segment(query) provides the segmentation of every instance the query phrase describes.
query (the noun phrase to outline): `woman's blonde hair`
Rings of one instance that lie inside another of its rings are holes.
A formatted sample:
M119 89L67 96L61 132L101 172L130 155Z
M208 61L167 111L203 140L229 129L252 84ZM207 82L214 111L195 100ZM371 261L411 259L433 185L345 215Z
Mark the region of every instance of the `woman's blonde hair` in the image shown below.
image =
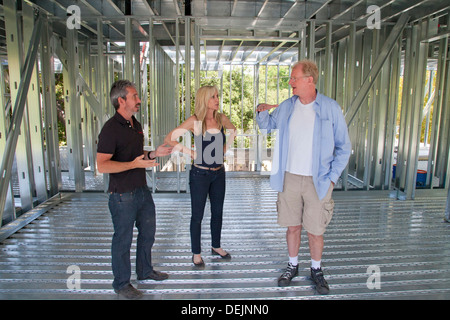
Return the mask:
M197 120L202 122L202 133L205 134L206 130L206 116L208 108L208 104L211 97L216 93L218 93L218 90L216 86L207 85L200 88L197 91L195 99L195 115L197 118ZM222 130L223 125L221 119L221 114L218 110L214 110L213 116L217 122L220 130Z

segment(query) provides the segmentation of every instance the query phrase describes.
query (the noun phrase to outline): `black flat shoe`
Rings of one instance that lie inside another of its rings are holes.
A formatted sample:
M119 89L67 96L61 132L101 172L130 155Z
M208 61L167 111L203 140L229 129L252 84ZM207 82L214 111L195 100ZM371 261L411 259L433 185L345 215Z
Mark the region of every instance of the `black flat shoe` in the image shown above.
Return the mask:
M214 248L211 248L211 253L214 255L219 255L222 259L229 260L231 259L231 255L228 253L224 254L226 255L220 255L216 250L215 252Z
M204 262L202 258L200 263L195 263L194 260L194 254L192 257L192 261L195 267L199 268L203 268L205 267L205 263Z

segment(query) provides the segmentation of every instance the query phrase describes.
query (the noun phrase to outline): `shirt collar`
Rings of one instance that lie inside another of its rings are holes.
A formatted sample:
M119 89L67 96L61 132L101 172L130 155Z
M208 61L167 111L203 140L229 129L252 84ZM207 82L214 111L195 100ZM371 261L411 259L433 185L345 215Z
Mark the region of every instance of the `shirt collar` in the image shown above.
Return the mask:
M322 96L318 91L316 88L316 99L315 99L313 107L317 115L320 117L320 107L322 100ZM294 105L299 96L295 95L293 96L292 97L292 105Z
M129 121L124 118L119 112L116 112L114 116L115 119L120 123L124 125L128 125L129 123ZM136 123L136 119L133 114L132 119L133 123Z

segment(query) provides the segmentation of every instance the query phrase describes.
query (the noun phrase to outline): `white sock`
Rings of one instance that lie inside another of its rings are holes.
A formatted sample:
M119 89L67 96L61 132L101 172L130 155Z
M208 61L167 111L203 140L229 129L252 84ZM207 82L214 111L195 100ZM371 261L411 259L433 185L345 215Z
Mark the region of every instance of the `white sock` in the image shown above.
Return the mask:
M317 261L313 259L311 259L311 268L316 269L320 269L321 267L321 260Z
M297 266L298 264L298 256L294 257L289 257L289 264L290 262L293 266Z

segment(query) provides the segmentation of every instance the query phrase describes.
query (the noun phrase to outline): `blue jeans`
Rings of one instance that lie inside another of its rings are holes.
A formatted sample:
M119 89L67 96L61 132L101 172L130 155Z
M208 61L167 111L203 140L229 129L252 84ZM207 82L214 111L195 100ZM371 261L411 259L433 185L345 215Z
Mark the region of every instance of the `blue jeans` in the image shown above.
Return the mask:
M211 220L210 225L211 231L212 247L217 248L221 247L220 243L222 226L223 208L225 193L225 169L223 168L216 171L202 169L192 166L190 173L190 180L191 210L192 212L190 224L190 229L192 254L201 254L201 225L204 214L204 211L208 194L209 194L211 209Z
M136 272L139 279L147 277L153 270L151 258L151 250L155 240L156 220L155 205L150 190L146 187L142 187L128 193L111 193L109 199L109 208L111 213L114 230L111 249L112 257L112 268L114 277L113 288L118 290L130 283L131 271L130 252L133 236L133 229L135 223L138 230L136 258Z

